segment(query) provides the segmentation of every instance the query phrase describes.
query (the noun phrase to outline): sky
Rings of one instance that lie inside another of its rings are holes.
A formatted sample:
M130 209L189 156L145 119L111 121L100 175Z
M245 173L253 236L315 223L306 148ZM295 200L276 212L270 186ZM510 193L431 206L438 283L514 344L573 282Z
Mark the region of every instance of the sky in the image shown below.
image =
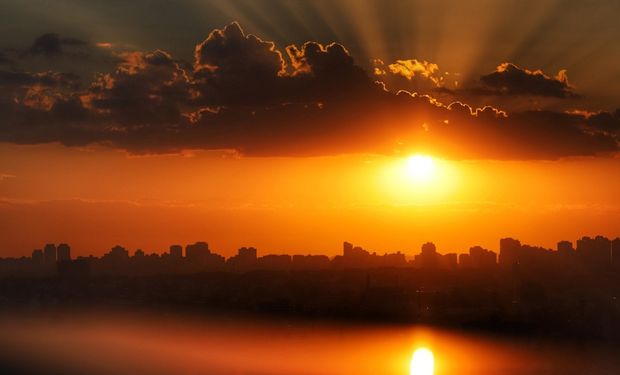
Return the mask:
M71 243L74 255L101 254L116 244L149 252L165 252L170 244L206 240L216 252L231 256L238 247L252 245L262 253L339 253L344 239L378 252L403 251L412 256L426 240L435 242L440 252L463 252L475 244L497 251L499 239L510 235L531 244L553 247L557 241L591 235L617 236L620 217L619 139L620 135L620 40L618 1L510 1L300 0L72 1L6 0L0 13L0 256L24 256L48 243Z

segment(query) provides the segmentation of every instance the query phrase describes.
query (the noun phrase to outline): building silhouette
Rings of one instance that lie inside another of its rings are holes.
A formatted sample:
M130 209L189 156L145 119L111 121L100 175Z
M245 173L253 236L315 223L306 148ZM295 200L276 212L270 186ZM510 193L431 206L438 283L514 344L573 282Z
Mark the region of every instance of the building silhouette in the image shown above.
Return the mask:
M48 266L55 266L57 259L57 253L56 246L53 244L46 244L44 247L43 251L44 257L44 263Z
M199 242L201 241L186 246L186 258L193 261L200 262L204 262L209 254L211 253L208 244L205 242Z
M171 245L169 248L169 252L170 256L174 259L180 259L183 257L182 250L183 250L181 245Z
M58 262L67 261L71 260L71 256L70 247L67 243L62 243L57 246L57 260Z
M512 238L501 238L500 241L500 250L498 262L500 266L507 267L511 267L519 263L519 253L521 246L520 241Z
M44 263L44 254L42 249L34 249L32 253L32 260L34 264L39 265L43 265Z
M227 264L235 271L246 271L251 269L255 269L257 264L257 249L253 247L240 247L236 255L228 259Z
M594 238L586 237L577 240L576 252L582 262L593 269L597 269L604 268L608 266L610 267L612 262L612 241L605 237L601 236L597 236Z

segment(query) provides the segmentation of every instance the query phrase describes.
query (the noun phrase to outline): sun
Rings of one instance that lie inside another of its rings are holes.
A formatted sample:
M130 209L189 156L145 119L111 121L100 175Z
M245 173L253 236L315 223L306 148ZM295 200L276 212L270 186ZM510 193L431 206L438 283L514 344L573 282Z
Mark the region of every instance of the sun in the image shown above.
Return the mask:
M427 154L416 153L406 157L389 159L381 167L377 176L382 190L391 204L401 205L420 204L426 205L443 201L457 194L461 175L452 162Z
M405 167L405 172L409 178L415 182L427 182L432 180L435 174L436 169L434 160L432 157L425 155L417 154L410 157L406 160Z
M410 367L410 375L433 375L435 363L434 358L432 351L426 348L422 347L417 349L414 353L411 360Z

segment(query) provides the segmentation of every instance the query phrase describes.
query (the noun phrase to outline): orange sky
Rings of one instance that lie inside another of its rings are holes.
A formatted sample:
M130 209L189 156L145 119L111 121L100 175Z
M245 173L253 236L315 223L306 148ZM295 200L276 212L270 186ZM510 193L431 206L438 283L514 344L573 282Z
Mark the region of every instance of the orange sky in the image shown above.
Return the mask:
M77 254L101 254L117 243L130 248L161 252L171 244L207 240L215 251L230 256L239 246L254 245L263 253L314 253L337 254L344 239L378 252L402 250L411 255L426 241L435 241L440 251L465 251L476 243L497 250L499 237L514 236L525 242L552 247L560 238L573 240L582 235L602 234L615 237L620 216L620 181L614 177L620 163L617 158L578 158L554 161L449 161L436 158L436 174L431 181L419 184L408 182L402 158L366 155L301 158L277 158L239 157L225 152L196 152L183 155L129 156L124 152L101 148L78 149L55 145L22 146L3 144L0 170L4 176L0 182L0 244L4 256L24 255L47 242L69 242Z
M116 244L149 252L165 252L169 245L208 240L213 250L229 256L242 246L256 246L260 253L338 253L344 239L378 252L401 250L412 256L426 240L435 242L441 252L462 252L477 244L496 251L500 237L512 236L530 244L554 247L558 240L574 240L583 235L617 236L620 219L620 129L619 2L610 0L587 2L547 0L397 1L369 0L241 0L94 2L87 0L37 1L27 6L20 0L8 0L0 16L0 257L25 255L49 242L72 244L74 255L101 254ZM432 158L432 175L416 180L406 160L417 153Z

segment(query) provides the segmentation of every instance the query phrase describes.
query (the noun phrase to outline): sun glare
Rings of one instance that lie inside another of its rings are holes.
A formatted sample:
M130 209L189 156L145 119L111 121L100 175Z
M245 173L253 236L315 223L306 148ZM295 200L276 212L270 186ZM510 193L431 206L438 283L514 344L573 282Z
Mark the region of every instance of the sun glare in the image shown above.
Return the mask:
M411 360L410 367L410 375L434 375L434 357L433 352L426 348L418 348L414 353Z
M429 204L436 203L455 193L458 173L453 164L448 161L423 154L415 154L405 158L392 159L385 164L379 176L383 190L392 204L402 205L413 204Z
M435 172L435 163L432 157L424 155L413 155L407 159L405 166L405 171L409 178L417 182L426 182L432 180Z

